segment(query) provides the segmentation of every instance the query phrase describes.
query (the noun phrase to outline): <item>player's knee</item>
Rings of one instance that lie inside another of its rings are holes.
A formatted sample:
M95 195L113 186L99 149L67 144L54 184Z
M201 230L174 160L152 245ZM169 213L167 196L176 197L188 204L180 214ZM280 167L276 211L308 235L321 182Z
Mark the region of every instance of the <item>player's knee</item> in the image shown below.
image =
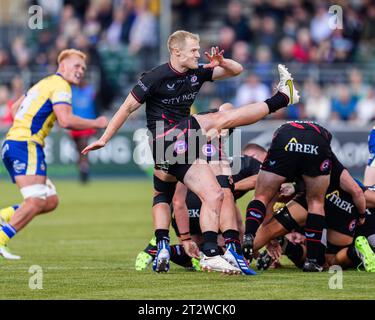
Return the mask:
M25 203L29 208L29 212L34 215L36 215L42 212L43 212L44 208L46 204L46 200L45 199L30 197L26 199L25 198Z
M324 214L324 196L322 200L320 197L313 197L307 199L308 209L309 212L315 213L320 214L318 213Z
M57 195L52 195L54 196L49 196L46 201L45 208L44 206L43 213L45 213L50 212L54 210L58 207L59 201L59 199Z
M47 189L47 193L46 204L44 209L43 212L48 212L52 211L56 209L59 203L59 200L57 194L56 188L50 179L47 179L46 182Z
M210 192L203 197L202 202L203 202L210 207L214 209L221 208L222 203L224 199L224 193L221 188L219 188L215 190L210 190Z
M173 205L173 209L177 211L178 210L182 210L184 209L186 205L184 201L182 201L184 200L176 197L173 197L172 203Z
M163 181L154 175L154 189L155 189L153 202L153 206L160 203L164 203L171 204L175 191L177 182L167 182Z
M32 185L24 187L20 189L22 195L25 200L25 201L31 208L33 212L35 211L36 213L42 210L45 204L47 196L47 186L44 184L34 184L36 185Z

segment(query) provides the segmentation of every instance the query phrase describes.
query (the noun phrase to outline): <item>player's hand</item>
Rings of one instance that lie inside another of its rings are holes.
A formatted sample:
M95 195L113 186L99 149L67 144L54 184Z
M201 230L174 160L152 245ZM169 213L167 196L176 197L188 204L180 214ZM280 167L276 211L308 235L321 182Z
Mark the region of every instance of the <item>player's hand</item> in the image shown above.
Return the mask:
M186 240L181 242L185 251L187 255L191 256L190 257L199 259L199 249L197 245L194 241L190 240Z
M280 191L280 195L286 197L288 197L294 194L295 192L295 188L293 184L291 183L283 183L281 186Z
M267 251L274 261L277 260L279 260L282 254L282 249L278 241L276 240L271 240L266 247L266 249Z
M305 243L305 236L301 234L298 232L291 232L285 236L288 240L294 244L301 244Z
M362 217L360 217L358 220L358 225L361 226L365 223L365 217L360 218Z
M105 116L101 116L95 119L96 123L96 127L99 129L106 128L108 124L108 120Z
M86 155L88 152L102 148L107 144L105 142L101 140L98 140L90 144L85 148L83 150L81 153L84 155Z
M209 63L204 65L203 68L213 68L218 66L223 62L224 58L223 56L224 50L219 51L219 47L212 47L211 50L211 54L210 54L207 52L204 53L207 58L208 58L209 62Z

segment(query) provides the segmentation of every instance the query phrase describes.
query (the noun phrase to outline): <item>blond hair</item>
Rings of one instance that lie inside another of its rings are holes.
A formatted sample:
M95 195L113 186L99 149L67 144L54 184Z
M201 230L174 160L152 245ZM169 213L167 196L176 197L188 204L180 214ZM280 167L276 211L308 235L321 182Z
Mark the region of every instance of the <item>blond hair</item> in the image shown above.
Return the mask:
M178 30L171 34L168 39L167 44L169 52L171 53L172 49L176 47L180 48L184 46L186 39L189 38L196 40L197 40L199 43L200 39L198 34L194 34L187 31L182 30Z
M86 54L79 50L75 49L65 49L59 54L57 60L58 64L62 63L60 62L74 54L79 56L80 57L84 60L86 60Z

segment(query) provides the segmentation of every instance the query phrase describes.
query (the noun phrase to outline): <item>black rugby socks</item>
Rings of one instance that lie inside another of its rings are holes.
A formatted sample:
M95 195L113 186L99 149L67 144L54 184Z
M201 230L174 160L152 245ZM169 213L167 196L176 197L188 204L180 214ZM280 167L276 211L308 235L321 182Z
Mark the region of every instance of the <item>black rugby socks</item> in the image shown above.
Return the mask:
M268 99L264 101L267 105L269 109L269 113L272 113L287 106L289 102L289 97L279 91L275 94L275 95Z
M248 205L246 213L245 235L246 234L251 234L254 238L259 226L263 223L266 213L266 206L261 201L257 200L252 200Z
M167 245L169 245L170 240L169 235L169 230L165 229L156 229L155 231L156 243L158 247L159 248L160 248L162 243L164 243Z
M182 245L176 244L178 245L173 245L169 248L171 248L171 261L178 265L182 266L183 267L192 267L191 257L187 255Z
M217 242L218 234L217 232L211 231L206 231L208 232L203 232L203 236L204 242L202 248L202 252L208 257L219 255L220 253Z
M222 233L225 243L226 247L229 248L229 246L232 246L236 253L241 254L242 254L241 244L240 241L239 237L239 233L237 230L229 229L225 231Z
M304 263L304 258L303 260L304 253L303 248L301 244L294 244L284 237L282 247L283 252L298 268L302 268Z
M322 237L323 231L325 227L325 217L322 215L312 213L308 213L308 216L306 222L305 228L305 232L307 252L307 258L312 262L316 263L321 266L325 263L325 246L322 242Z

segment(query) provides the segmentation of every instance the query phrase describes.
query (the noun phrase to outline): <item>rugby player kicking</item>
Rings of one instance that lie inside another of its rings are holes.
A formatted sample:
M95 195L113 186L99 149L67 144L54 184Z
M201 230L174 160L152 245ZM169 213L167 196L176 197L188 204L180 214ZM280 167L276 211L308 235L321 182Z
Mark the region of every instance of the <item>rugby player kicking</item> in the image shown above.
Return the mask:
M183 183L201 199L202 203L200 221L204 242L202 249L204 255L201 261L202 267L213 270L225 272L239 272L238 268L235 268L220 256L217 241L219 226L219 215L223 199L223 192L207 162L198 158L200 154L196 152L197 140L207 140L206 133L212 131L219 132L223 129L227 129L254 123L262 119L269 114L299 101L298 92L295 88L290 74L284 66L279 65L280 80L277 93L272 97L263 102L249 104L237 109L208 114L188 116L189 108L185 109L184 118L180 120L183 107L175 103L192 99L196 94L195 87L199 87L203 81L212 79L199 67L198 60L200 55L198 41L188 37L190 44L181 47L170 45L171 57L171 62L158 67L143 75L112 119L102 137L84 149L83 154L104 147L131 114L146 101L146 113L150 135L150 143L156 168L162 169L163 173L157 179L163 183L168 182L176 183L177 180ZM168 230L170 219L169 205L165 203L166 207L163 212L166 222L162 229L156 229L158 251L154 262L153 269L158 272L165 272L169 270L170 251ZM186 95L179 95L177 100L175 91L189 86L192 94ZM179 122L173 117L179 115ZM163 90L162 96L159 90Z
M204 82L225 79L239 74L244 70L240 64L230 59L223 59L223 52L216 47L211 49L211 54L205 53L210 63L203 65L199 65L198 60L200 56L199 36L183 30L179 30L170 35L167 45L170 53L170 61L155 68L148 72L144 73L125 102L119 116L128 118L124 112L130 111L145 102L146 106L147 126L154 137L158 121L162 122L166 129L176 124L190 115L190 109ZM154 186L154 195L152 211L156 240L160 247L164 246L168 247L169 239L170 213L170 206L176 185L176 178L168 175L160 169L161 164L155 164L153 180ZM186 240L184 244L190 247L194 245Z

